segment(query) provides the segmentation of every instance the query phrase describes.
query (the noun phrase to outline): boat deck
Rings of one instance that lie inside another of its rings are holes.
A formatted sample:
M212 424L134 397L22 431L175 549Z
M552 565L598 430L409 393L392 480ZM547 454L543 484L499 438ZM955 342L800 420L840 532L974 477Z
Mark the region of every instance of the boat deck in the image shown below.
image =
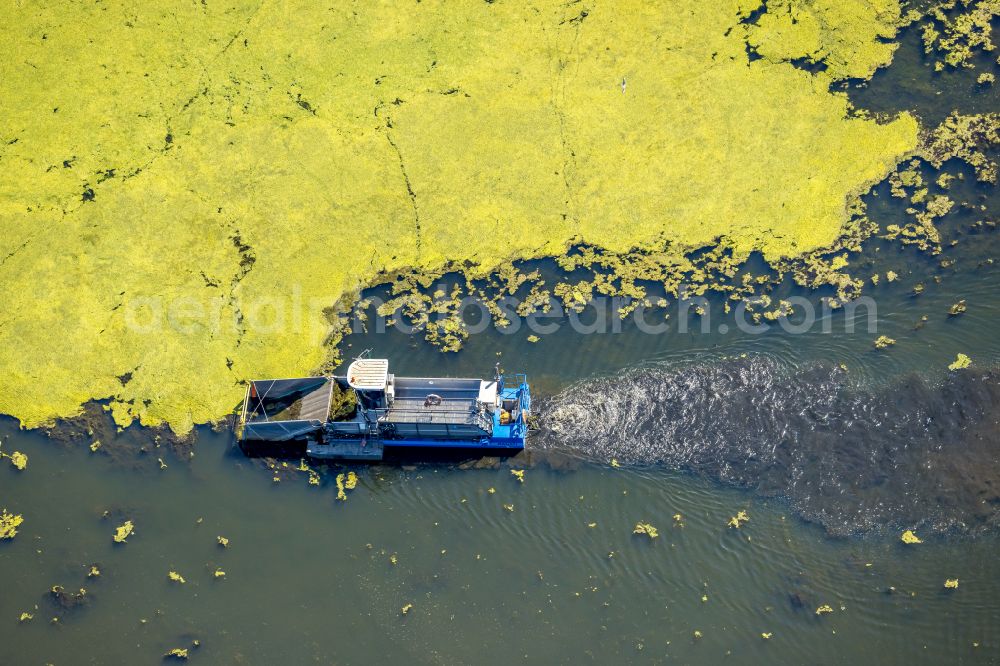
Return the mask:
M397 398L387 411L384 420L389 423L415 423L461 425L476 425L478 412L475 399L457 399L443 400L441 404L435 405L425 404L425 398Z
M477 425L478 405L482 381L475 379L433 378L412 378L396 377L395 382L395 399L385 414L384 421L388 423L403 424L403 423L467 426Z

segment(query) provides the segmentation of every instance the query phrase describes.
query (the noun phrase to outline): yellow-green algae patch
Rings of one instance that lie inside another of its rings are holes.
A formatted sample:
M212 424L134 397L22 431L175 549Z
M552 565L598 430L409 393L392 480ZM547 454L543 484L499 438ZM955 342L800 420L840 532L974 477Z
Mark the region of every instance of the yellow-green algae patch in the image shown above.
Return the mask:
M325 308L352 300L359 288L407 270L441 271L448 265L479 277L512 259L557 255L577 241L615 252L685 250L723 242L738 262L757 249L772 262L828 247L841 235L857 195L890 173L917 145L918 123L908 113L880 122L852 113L846 97L828 89L834 78L866 75L891 58L899 4L882 0L777 2L752 23L760 2L742 0L565 4L560 1L448 3L430 0L411 4L340 3L331 8L308 3L4 4L0 18L7 28L0 50L0 168L0 293L6 305L0 326L0 409L32 427L76 414L87 400L108 398L117 423L168 424L179 433L229 412L248 377L304 374L323 364L338 333L326 329ZM828 71L812 74L787 61L800 57L824 64ZM460 344L461 330L437 330L445 345ZM748 38L766 58L748 60ZM779 12L804 18L801 26Z
M962 353L958 353L955 361L948 365L948 370L955 371L968 368L971 364L971 358L967 355Z
M8 513L5 508L0 511L0 540L9 539L13 539L17 533L17 529L23 522L23 515Z
M28 456L22 452L16 451L10 454L7 454L2 451L2 444L0 444L0 460L6 457L10 460L11 465L19 471L26 469L28 462Z
M358 482L358 478L355 472L350 471L345 474L341 473L336 476L335 481L337 489L337 499L341 501L347 501L347 496L345 490L352 490L356 488Z
M739 510L736 515L731 518L727 524L731 528L741 528L743 524L751 520L746 510Z
M649 523L641 522L637 522L633 530L633 534L643 535L647 536L651 539L654 539L658 537L658 529Z
M935 4L928 13L928 20L922 25L922 36L926 54L938 54L944 59L935 63L935 71L941 71L947 66L973 68L971 60L978 51L992 52L995 48L992 39L993 22L1000 13L1000 0L944 0Z
M777 61L803 60L813 64L823 64L827 75L835 79L852 78L868 79L878 68L890 63L898 44L890 41L896 34L902 22L900 3L892 0L769 0L766 5L766 11L757 22L749 27L748 43L760 56Z
M116 543L126 543L128 538L134 533L134 523L130 520L126 520L123 524L117 527L113 535L113 541Z
M979 181L996 184L998 176L998 165L987 156L986 152L989 148L1000 144L1000 113L969 115L961 115L955 112L925 137L920 150L922 156L935 168L939 168L948 160L954 158L961 159L973 167Z

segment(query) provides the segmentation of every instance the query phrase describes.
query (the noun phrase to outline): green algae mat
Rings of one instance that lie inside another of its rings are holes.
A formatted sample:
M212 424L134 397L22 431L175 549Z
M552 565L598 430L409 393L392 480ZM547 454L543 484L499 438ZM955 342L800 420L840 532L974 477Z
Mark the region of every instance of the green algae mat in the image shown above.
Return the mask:
M896 31L911 18L892 0L747 0L636 2L221 3L7 3L0 11L5 37L0 47L0 297L0 409L30 427L75 414L91 399L107 399L118 423L167 424L180 434L231 411L249 377L291 376L313 371L337 353L328 311L390 276L457 269L480 277L517 259L562 255L570 245L585 244L615 253L650 250L679 258L692 249L722 245L740 261L756 250L773 263L835 246L857 215L860 196L920 150L922 127L913 115L875 116L853 109L835 82L868 77L892 61Z

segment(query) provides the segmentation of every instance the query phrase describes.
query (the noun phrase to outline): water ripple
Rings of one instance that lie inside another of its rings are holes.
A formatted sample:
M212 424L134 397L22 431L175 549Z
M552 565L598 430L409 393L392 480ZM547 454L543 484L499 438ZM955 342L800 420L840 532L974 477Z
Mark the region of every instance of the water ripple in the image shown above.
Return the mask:
M938 386L916 376L906 376L886 388L858 390L841 366L819 364L795 368L772 356L753 355L728 361L676 367L657 362L627 369L615 375L581 381L541 404L543 428L534 445L542 449L569 450L592 460L693 470L739 486L789 498L798 512L840 534L895 524L973 531L1000 524L1000 465L989 444L997 439L1000 396L1000 376L994 371L953 373Z

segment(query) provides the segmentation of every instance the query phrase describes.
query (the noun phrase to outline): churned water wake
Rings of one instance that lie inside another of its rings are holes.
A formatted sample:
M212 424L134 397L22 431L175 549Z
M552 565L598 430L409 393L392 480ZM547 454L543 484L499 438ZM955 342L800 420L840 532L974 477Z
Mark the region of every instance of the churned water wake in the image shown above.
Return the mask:
M697 472L768 495L784 496L803 517L819 522L835 534L901 526L973 532L1000 527L1000 372L955 372L942 383L932 384L914 374L880 391L853 389L847 372L837 366L817 365L793 369L765 356L730 361L679 368L651 364L624 370L617 375L582 381L540 404L542 427L533 447L565 451L597 461L666 466Z

